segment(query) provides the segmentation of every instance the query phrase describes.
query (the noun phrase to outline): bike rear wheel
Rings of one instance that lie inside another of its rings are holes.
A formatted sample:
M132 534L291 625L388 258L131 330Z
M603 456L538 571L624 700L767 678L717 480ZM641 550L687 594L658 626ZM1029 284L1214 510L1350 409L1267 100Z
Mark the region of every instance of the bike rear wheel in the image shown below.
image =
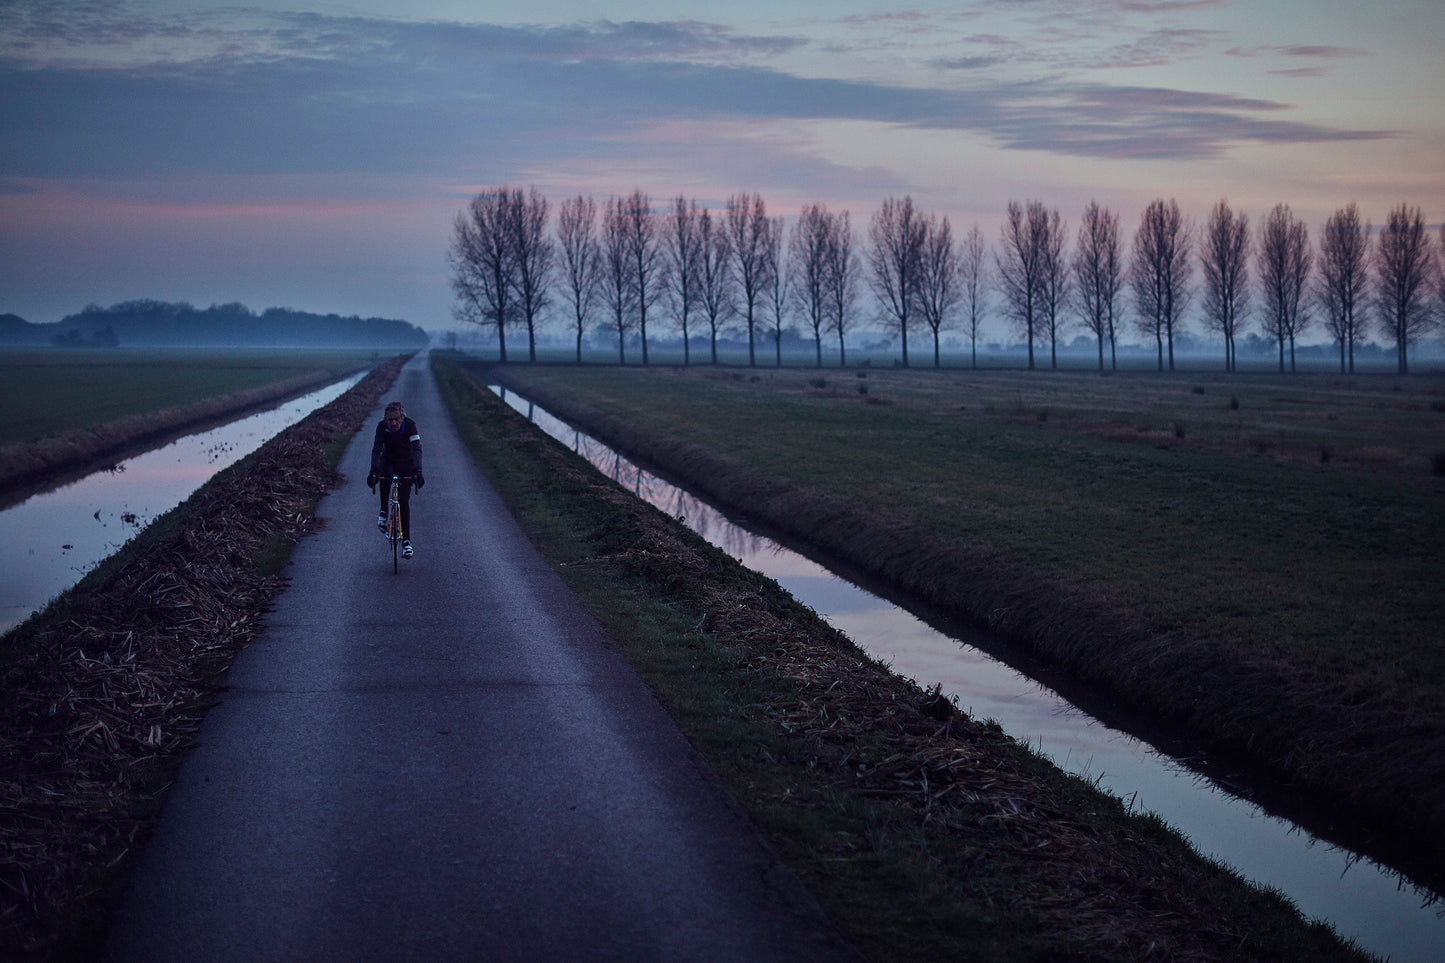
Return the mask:
M398 558L399 546L401 539L399 493L399 484L393 479L390 495L388 510L388 537L393 555L393 573L395 574L399 571Z

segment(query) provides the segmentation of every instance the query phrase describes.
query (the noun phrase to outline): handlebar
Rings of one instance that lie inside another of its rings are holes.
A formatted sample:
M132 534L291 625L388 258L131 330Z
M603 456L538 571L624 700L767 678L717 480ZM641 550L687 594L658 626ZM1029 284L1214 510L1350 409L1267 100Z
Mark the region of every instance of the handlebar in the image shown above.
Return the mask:
M378 481L385 480L414 480L415 475L397 475L393 474L388 476L377 476ZM368 487L373 493L377 490L375 484Z

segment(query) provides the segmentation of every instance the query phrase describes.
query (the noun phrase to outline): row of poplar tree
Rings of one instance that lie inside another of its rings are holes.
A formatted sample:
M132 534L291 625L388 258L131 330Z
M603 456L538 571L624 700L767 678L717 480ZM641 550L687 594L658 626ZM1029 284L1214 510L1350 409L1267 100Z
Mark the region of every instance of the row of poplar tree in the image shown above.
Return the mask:
M918 210L910 197L885 199L858 242L849 213L809 204L795 218L770 217L760 194L738 193L717 211L680 196L659 207L642 191L598 202L585 194L567 198L556 209L535 188L505 187L477 194L456 218L449 253L456 317L492 330L506 362L508 331L525 331L531 361L543 320L562 316L575 336L579 362L586 328L601 323L617 338L618 362L625 362L629 337L640 343L642 364L649 363L649 329L681 334L687 364L693 338L705 332L716 364L719 338L737 326L747 333L749 364L757 364L758 345L770 340L781 366L784 326L799 322L811 330L819 367L826 342L836 339L840 364L847 364L847 337L869 320L901 339L903 365L909 365L909 335L931 334L934 366L940 365L940 338L945 330L962 330L976 366L978 338L993 297L1028 349L1029 368L1045 346L1055 367L1059 341L1069 328L1079 324L1097 340L1099 366L1116 365L1116 336L1129 321L1157 345L1159 369L1174 369L1174 344L1195 301L1207 329L1223 338L1225 370L1235 370L1235 342L1255 323L1279 348L1279 370L1293 369L1296 338L1319 321L1339 348L1341 371L1354 371L1354 348L1372 328L1396 347L1398 371L1408 371L1408 348L1445 319L1445 224L1433 241L1420 208L1401 203L1376 230L1351 202L1328 218L1316 247L1287 204L1279 204L1251 231L1249 218L1221 199L1201 226L1185 216L1173 199L1149 203L1126 253L1117 213L1092 201L1085 209L1071 253L1061 214L1038 201L1009 202L999 239L990 247L977 225L956 239L948 219Z

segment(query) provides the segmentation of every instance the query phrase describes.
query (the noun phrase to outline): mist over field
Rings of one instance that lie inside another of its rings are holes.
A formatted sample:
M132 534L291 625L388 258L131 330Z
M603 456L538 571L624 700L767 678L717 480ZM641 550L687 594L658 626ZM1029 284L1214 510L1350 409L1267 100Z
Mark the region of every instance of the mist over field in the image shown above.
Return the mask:
M427 343L427 334L419 328L402 320L321 315L273 307L258 314L238 302L198 309L188 304L153 301L132 301L105 308L92 305L53 324L32 324L14 315L0 316L0 345L49 346L61 348L156 347L334 347L421 348Z

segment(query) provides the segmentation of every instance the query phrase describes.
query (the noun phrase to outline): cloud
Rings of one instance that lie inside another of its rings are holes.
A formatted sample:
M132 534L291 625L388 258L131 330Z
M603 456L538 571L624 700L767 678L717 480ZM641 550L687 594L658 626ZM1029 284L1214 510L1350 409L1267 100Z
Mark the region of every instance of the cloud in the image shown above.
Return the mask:
M946 70L976 70L990 68L1005 62L1003 58L995 56L967 56L969 57L939 58L929 61L929 65Z
M993 55L936 60L951 69L971 71L966 87L936 88L797 76L767 63L803 42L796 37L755 37L705 23L596 23L553 28L382 21L306 14L280 17L227 34L213 22L159 38L185 37L185 57L170 56L162 43L148 62L53 64L37 48L0 58L0 137L8 146L0 160L0 177L112 175L390 173L457 178L482 168L506 172L529 169L558 154L624 157L633 137L664 119L766 123L782 119L879 122L984 135L1006 148L1101 158L1214 156L1239 143L1305 143L1391 136L1385 131L1342 129L1283 120L1291 105L1261 99L1178 89L1082 84L1058 77L1023 83L1002 83L978 70L1017 44L988 34L973 39L994 48ZM31 34L60 33L64 44L94 51L121 34L148 51L156 36L136 37L144 22L120 30L104 20L87 25L43 22ZM1197 32L1168 30L1148 35L1139 43L1157 50L1188 51L1203 41Z
M406 59L409 51L426 51L444 58L465 53L560 59L662 60L677 59L731 62L779 56L808 43L807 37L743 35L724 25L694 21L654 22L596 22L557 27L521 27L434 21L411 22L307 13L264 13L239 9L157 17L119 3L91 3L84 0L12 0L0 6L0 57L20 66L135 67L212 61L236 64L284 59Z
M1166 65L1203 51L1225 35L1220 31L1173 28L1150 31L1126 44L1117 45L1082 65L1089 67L1116 68L1130 68Z
M1370 51L1360 48L1331 45L1269 45L1249 47L1231 47L1225 51L1226 55L1245 58L1268 57L1303 57L1328 60L1338 60L1366 56L1370 56Z

